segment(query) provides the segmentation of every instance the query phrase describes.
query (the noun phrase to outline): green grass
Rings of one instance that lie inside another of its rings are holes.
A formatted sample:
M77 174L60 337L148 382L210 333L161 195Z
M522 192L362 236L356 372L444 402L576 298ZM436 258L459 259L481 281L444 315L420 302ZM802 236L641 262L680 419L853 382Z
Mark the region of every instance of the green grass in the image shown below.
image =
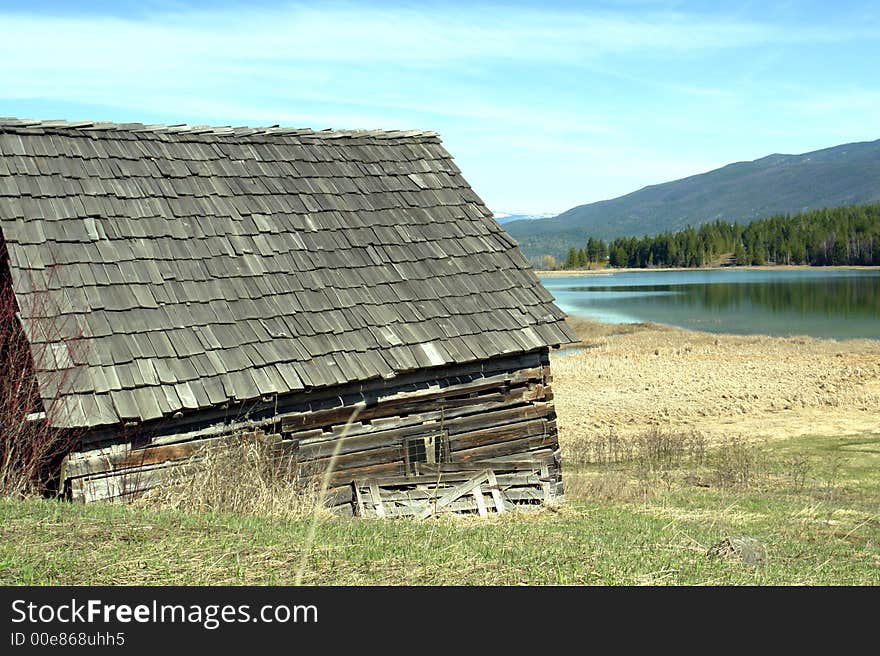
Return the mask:
M747 488L721 488L704 481L711 479L711 465L694 471L678 466L636 495L571 501L561 509L489 518L447 518L427 521L326 519L320 523L303 582L315 584L880 584L880 435L802 438L760 448L760 471ZM114 505L76 505L48 500L0 500L0 584L291 584L295 579L309 520L292 521L231 515L199 515ZM707 550L722 538L745 534L767 545L767 561L758 566L707 555ZM609 474L608 466L566 470L571 490L585 489L584 481ZM615 475L630 476L626 463L615 465Z

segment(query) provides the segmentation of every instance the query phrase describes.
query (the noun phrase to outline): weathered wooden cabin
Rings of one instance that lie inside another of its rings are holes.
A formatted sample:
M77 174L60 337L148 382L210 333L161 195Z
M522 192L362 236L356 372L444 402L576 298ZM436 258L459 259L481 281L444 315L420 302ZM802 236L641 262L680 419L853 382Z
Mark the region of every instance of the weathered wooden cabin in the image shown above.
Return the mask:
M155 126L4 119L0 122L0 220L3 284L14 293L44 407L33 419L76 434L76 446L64 462L61 486L75 500L124 498L162 483L164 473L228 434L258 434L297 460L296 479L323 472L338 446L332 477L333 501L362 514L420 514L406 500L419 497L453 509L467 492L479 511L562 493L548 349L576 339L519 250L465 180L435 133ZM433 496L420 486L430 479L436 483ZM355 408L360 412L338 442Z

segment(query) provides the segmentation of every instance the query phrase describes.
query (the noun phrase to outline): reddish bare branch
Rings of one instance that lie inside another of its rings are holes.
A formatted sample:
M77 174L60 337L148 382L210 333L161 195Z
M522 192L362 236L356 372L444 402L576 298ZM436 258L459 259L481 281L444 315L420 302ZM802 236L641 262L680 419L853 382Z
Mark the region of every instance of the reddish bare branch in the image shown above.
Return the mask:
M0 235L0 495L24 495L47 491L47 484L55 474L62 458L80 438L81 429L67 429L70 407L68 398L81 371L74 363L84 361L86 343L81 330L71 329L70 319L59 312L58 304L53 296L51 280L57 275L57 267L51 266L38 277L30 276L27 281L28 293L17 296L13 288L6 245Z

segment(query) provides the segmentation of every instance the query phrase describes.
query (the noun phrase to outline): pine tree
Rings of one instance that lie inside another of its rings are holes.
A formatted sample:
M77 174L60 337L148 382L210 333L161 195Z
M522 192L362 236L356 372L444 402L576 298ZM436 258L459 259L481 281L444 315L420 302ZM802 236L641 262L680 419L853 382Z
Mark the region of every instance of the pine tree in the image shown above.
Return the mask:
M586 254L587 262L591 263L598 260L598 252L597 241L592 237L588 239L587 246Z
M611 250L609 260L609 266L621 268L628 266L628 255L625 249L621 245L617 245Z
M567 269L576 266L580 252L584 252L583 263L608 260L609 265L616 267L675 266L700 266L719 255L732 252L737 265L763 264L769 261L781 264L807 264L816 266L856 264L867 265L880 265L880 204L809 211L793 215L776 215L744 225L719 220L701 225L698 229L689 227L676 233L664 233L656 236L618 238L607 244L601 240L589 238L585 252L581 248L566 264Z

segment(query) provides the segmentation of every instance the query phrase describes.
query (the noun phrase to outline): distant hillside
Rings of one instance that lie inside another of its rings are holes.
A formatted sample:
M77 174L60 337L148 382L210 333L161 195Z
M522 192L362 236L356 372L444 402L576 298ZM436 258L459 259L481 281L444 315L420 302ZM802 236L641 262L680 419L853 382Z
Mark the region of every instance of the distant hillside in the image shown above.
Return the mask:
M609 240L624 236L639 236L677 230L719 219L744 222L780 213L791 213L825 207L836 207L880 201L880 140L870 142L852 143L798 155L775 154L754 161L735 163L706 173L647 187L619 198L578 206L550 219L510 222L504 226L520 243L527 256L534 258L546 253L561 256L570 246L583 244L588 236Z
M525 221L545 219L554 217L557 214L551 213L535 214L515 213L511 213L500 211L493 211L493 216L499 224L504 224L516 221Z

